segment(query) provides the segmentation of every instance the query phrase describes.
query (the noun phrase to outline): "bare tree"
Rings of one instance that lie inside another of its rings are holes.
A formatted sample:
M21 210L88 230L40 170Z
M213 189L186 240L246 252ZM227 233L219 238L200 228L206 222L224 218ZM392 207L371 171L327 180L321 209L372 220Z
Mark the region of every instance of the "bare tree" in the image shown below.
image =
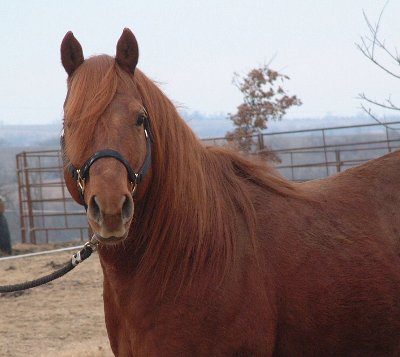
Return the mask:
M400 79L400 73L399 69L400 61L400 57L396 47L390 48L386 41L380 37L380 30L383 14L389 2L388 0L381 11L376 24L372 24L364 11L363 15L368 28L368 35L361 37L361 43L356 44L362 54L389 76ZM370 106L382 108L396 112L400 111L400 107L394 103L390 95L385 100L378 100L372 99L364 93L360 93L359 96L366 104L362 103L361 107L368 115L381 124L386 125L380 121Z

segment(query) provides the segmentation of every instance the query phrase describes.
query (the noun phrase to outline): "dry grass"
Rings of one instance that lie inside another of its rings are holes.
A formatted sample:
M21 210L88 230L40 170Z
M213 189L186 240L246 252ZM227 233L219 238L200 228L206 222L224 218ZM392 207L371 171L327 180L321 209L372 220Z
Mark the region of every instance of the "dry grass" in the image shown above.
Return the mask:
M18 293L0 294L0 356L40 356L47 357L54 356L67 357L71 356L100 357L113 356L109 344L105 327L104 320L102 293L102 273L97 253L65 276L46 285ZM62 264L69 260L74 251L56 253L56 254L0 261L0 285L12 284L30 280L49 273ZM17 250L33 251L32 247L18 246Z

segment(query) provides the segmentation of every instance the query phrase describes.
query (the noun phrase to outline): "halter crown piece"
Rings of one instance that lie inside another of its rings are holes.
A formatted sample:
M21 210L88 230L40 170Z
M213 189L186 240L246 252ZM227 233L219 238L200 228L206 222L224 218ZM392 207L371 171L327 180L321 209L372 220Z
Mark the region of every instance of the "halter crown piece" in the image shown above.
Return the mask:
M134 196L138 184L142 181L149 169L151 164L151 159L153 136L148 116L147 115L143 117L143 124L146 141L146 155L143 163L138 172L135 172L127 160L119 152L112 149L104 149L96 152L78 169L68 161L67 166L72 177L76 182L81 201L80 203L87 209L87 205L84 199L85 182L89 177L89 171L92 164L96 161L102 158L109 157L115 158L123 164L127 170L128 178L132 186L132 196ZM66 158L64 130L62 132L60 140L63 153L63 158Z

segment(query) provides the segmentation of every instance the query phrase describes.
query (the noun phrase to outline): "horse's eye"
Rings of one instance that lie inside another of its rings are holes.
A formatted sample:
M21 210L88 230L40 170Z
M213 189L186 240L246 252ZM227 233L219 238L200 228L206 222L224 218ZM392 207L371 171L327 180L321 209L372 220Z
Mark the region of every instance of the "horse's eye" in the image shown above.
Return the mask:
M140 113L142 114L139 114L137 118L136 125L139 126L143 124L145 119L145 118L144 114Z

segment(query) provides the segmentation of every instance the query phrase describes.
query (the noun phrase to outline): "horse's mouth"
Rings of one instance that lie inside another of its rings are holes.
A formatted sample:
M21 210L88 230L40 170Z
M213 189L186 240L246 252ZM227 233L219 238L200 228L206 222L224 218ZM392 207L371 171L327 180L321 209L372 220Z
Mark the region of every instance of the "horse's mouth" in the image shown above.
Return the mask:
M105 238L100 235L101 234L95 233L95 236L97 240L100 244L109 245L114 245L126 239L127 235L127 233L121 236L112 236Z

